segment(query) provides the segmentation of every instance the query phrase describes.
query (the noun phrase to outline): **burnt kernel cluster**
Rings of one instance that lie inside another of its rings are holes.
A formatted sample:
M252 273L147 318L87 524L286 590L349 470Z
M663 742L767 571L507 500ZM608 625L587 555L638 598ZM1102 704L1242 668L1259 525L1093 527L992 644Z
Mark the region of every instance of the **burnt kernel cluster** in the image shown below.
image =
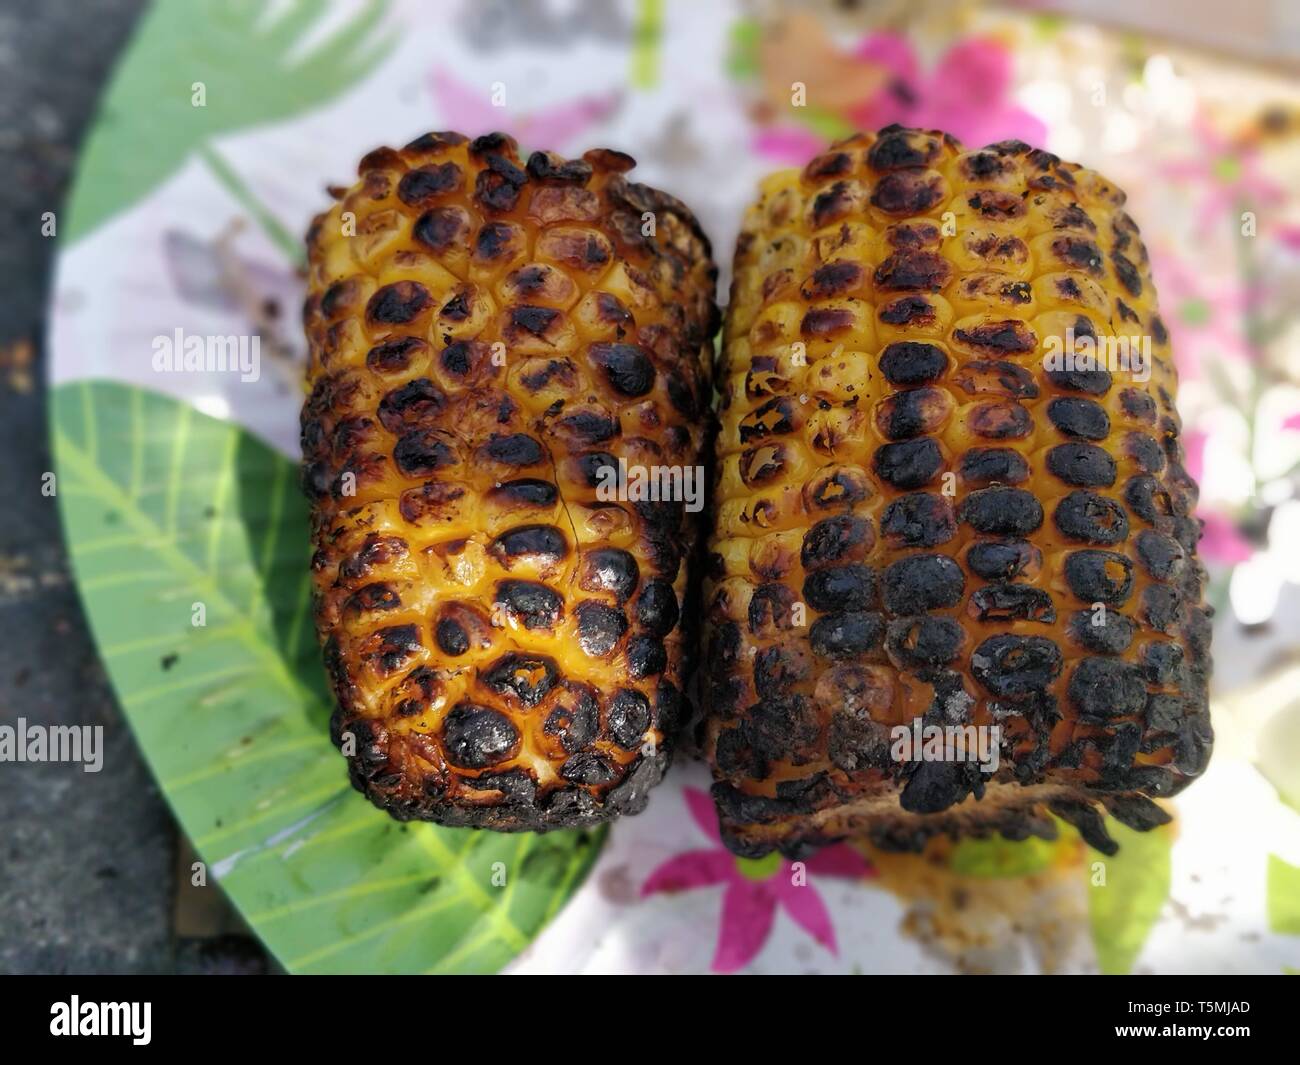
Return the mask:
M630 156L602 149L571 160L543 151L522 159L513 138L497 133L472 139L444 131L371 153L360 163L360 180L311 224L305 325L309 346L309 397L302 412L303 485L313 503L315 617L338 706L331 725L336 741L357 740L349 771L354 785L393 816L509 830L591 824L641 808L667 763L683 712L684 612L698 527L681 503L599 493L621 464L696 467L709 433L709 360L719 319L709 244L684 204L629 178ZM854 281L831 271L821 283L848 292ZM646 211L655 216L654 236L641 232Z
M1147 254L1120 192L1100 175L1014 140L970 151L942 132L892 127L840 141L801 170L769 176L746 216L737 246L730 306L714 377L720 397L716 492L705 588L705 751L712 760L723 838L737 853L758 857L775 847L792 857L837 838L864 837L881 846L916 849L934 834L1051 835L1054 815L1076 825L1090 844L1110 853L1102 813L1146 829L1166 819L1150 799L1174 793L1203 769L1211 744L1206 696L1209 627L1196 555L1195 486L1183 470L1169 337L1157 310ZM889 726L913 719L1000 727L1000 767L988 776L967 764L897 765L889 757ZM1150 380L1098 361L1048 359L1054 347L1072 356L1118 337L1152 343Z

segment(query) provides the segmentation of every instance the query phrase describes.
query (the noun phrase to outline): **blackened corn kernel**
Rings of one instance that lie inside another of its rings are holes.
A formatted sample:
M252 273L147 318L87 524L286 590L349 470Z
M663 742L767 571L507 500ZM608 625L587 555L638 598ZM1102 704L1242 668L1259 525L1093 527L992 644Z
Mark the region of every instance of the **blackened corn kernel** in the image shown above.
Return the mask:
M873 456L873 468L881 479L896 488L905 490L919 488L931 482L942 468L944 460L939 444L931 437L922 437L917 439L887 444L877 449Z
M1103 448L1091 444L1077 443L1066 443L1052 448L1046 456L1046 469L1068 485L1083 487L1110 487L1115 483L1117 476L1117 463Z
M820 657L836 659L844 658L855 659L880 646L885 630L884 618L878 613L861 611L850 611L826 614L816 619L809 628L809 644L814 653Z
M1136 665L1111 658L1089 657L1079 662L1070 677L1068 695L1083 719L1105 721L1113 718L1142 712L1146 705L1147 693L1144 679Z
M1093 400L1071 397L1062 397L1051 400L1047 408L1047 416L1055 427L1065 436L1093 440L1105 440L1110 433L1110 419L1103 407Z
M992 694L1012 699L1029 696L1048 687L1060 673L1062 666L1062 653L1055 643L1046 637L1004 634L987 638L972 654L971 664L973 677Z
M1030 468L1024 456L1012 449L1004 447L973 447L962 456L960 467L961 478L969 487L976 488L999 484L1017 485L1029 479Z
M481 769L507 759L518 743L519 734L509 718L495 709L461 702L450 710L443 721L442 738L449 760L455 765L472 769Z
M892 661L901 668L919 669L950 664L957 658L965 638L965 631L956 619L940 616L923 615L918 617L900 618L890 622L887 630L885 647Z
M1033 374L1025 368L1009 362L998 360L977 360L963 364L952 376L953 382L969 395L995 394L1018 399L1030 399L1039 397L1039 388L1033 378Z
M876 592L876 581L874 573L866 566L859 564L851 564L820 569L808 574L803 586L803 596L808 605L817 611L828 612L842 610L865 609L874 603Z
M1080 646L1096 653L1119 655L1124 653L1132 643L1138 629L1133 620L1122 614L1112 611L1103 613L1086 610L1074 613L1070 619L1069 630L1070 637Z
M1010 583L993 583L980 588L973 592L968 603L968 614L981 622L1033 621L1049 624L1056 622L1056 610L1050 595L1041 589L1029 585Z
M1133 589L1133 563L1126 555L1104 550L1077 550L1065 556L1064 575L1069 588L1078 599L1087 602L1099 602L1113 606L1124 605Z
M1174 538L1145 528L1138 533L1135 539L1138 560L1149 576L1159 581L1169 581L1177 577L1182 570L1186 557L1186 552L1182 545Z
M603 548L585 551L579 570L578 586L587 591L603 591L611 593L620 604L625 603L631 596L639 581L640 575L636 558L629 552L619 548Z
M1143 590L1138 613L1141 619L1154 631L1170 635L1174 634L1181 615L1182 590L1168 585L1154 585Z
M1127 538L1129 530L1128 518L1122 506L1111 498L1086 490L1077 490L1060 500L1053 513L1053 519L1057 528L1068 537L1078 541L1108 545L1121 543Z
M873 546L875 538L869 519L852 515L840 515L824 519L813 525L803 537L800 556L803 567L810 571L842 561L862 561Z
M1110 389L1113 379L1109 371L1102 369L1088 369L1069 368L1065 369L1050 369L1046 371L1049 381L1058 388L1070 392L1077 392L1095 396L1104 394Z
M949 393L932 387L922 387L896 393L883 401L877 411L877 421L882 435L891 440L903 440L936 431L945 423L952 413L953 401Z
M938 380L948 368L949 360L945 352L934 344L921 342L898 342L889 345L881 354L879 361L880 370L891 383L899 387L918 386Z
M966 553L966 564L975 575L989 581L1009 580L1022 576L1033 578L1041 570L1042 554L1037 547L1025 540L1024 539L980 540L972 543Z
M1159 524L1162 519L1171 517L1180 512L1174 496L1166 486L1151 476L1143 474L1130 479L1124 484L1123 491L1124 500L1128 507L1141 521L1153 525Z
M882 597L886 610L895 615L916 614L931 610L955 606L961 600L965 585L964 575L955 561L948 556L936 554L920 554L901 559L887 567L883 576Z
M1033 494L1021 488L1003 487L990 487L971 492L961 504L959 519L980 533L1013 536L1027 536L1043 524L1043 508Z
M1184 653L1181 645L1173 642L1157 641L1145 645L1139 659L1149 684L1164 685L1178 683L1178 678L1183 662Z
M956 534L956 518L950 503L940 495L923 492L913 492L895 499L887 505L880 518L880 533L883 540L895 547L932 547L951 541Z

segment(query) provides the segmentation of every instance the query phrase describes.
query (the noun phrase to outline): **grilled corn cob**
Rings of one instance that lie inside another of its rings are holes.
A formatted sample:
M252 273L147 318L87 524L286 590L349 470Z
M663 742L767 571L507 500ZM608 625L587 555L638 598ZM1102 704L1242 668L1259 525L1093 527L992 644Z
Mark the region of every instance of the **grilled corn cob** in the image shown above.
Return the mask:
M311 227L305 326L311 352L302 422L305 489L313 503L315 619L338 704L331 732L349 759L353 784L395 817L512 830L588 824L640 809L666 766L682 702L683 637L678 623L696 531L681 502L601 496L619 462L690 467L701 458L713 334L719 326L709 245L689 211L676 199L625 178L634 161L623 153L596 149L573 161L538 151L523 162L511 137L431 133L398 150L380 148L361 160L359 180Z
M919 849L935 833L1051 837L1056 813L1101 851L1114 850L1101 811L1142 830L1168 820L1152 797L1173 794L1204 769L1212 745L1206 697L1210 613L1202 604L1204 570L1196 560L1195 484L1184 469L1170 352L1143 246L1121 191L1097 174L1014 140L970 152L948 135L895 127L841 141L802 170L771 175L743 224L717 377L721 406L715 509L704 598L708 689L705 736L725 838L739 854L798 853L852 835L890 849ZM897 740L933 726L985 726L996 741L997 771L970 761L952 742L932 761ZM1141 373L1142 338L1150 338L1150 378Z

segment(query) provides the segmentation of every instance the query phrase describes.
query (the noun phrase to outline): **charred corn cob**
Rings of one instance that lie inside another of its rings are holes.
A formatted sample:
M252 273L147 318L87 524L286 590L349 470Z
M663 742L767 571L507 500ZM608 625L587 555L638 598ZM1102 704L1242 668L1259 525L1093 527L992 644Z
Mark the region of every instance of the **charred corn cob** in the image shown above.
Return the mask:
M1097 174L1014 140L971 152L945 134L893 127L840 142L803 169L771 175L743 224L717 377L721 400L715 508L705 595L708 693L705 736L725 838L739 854L788 853L853 835L892 849L918 849L932 834L1054 835L1049 811L1074 824L1093 847L1114 850L1101 812L1142 830L1168 819L1151 798L1173 794L1204 769L1211 745L1206 692L1209 628L1193 511L1197 489L1183 465L1168 335L1159 315L1145 250L1120 190ZM978 764L961 753L979 729L985 728L999 757ZM938 737L926 758L908 738ZM1139 362L1149 343L1149 379Z
M523 162L511 137L431 133L398 150L380 148L361 160L359 180L311 227L305 326L311 352L302 422L305 488L313 503L315 618L338 705L331 731L348 758L353 785L396 817L511 830L588 824L640 809L665 768L682 702L683 639L679 622L695 529L681 502L600 494L622 458L632 463L688 467L700 461L713 335L719 325L709 245L689 211L676 199L625 178L635 161L619 152L597 149L574 161L537 151Z

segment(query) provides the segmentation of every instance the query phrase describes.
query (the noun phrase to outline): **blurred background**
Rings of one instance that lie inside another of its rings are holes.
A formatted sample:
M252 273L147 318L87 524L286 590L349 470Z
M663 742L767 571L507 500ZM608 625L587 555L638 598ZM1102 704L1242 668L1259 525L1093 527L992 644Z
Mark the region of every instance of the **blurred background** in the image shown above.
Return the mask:
M672 190L696 209L724 265L756 178L767 170L808 160L831 138L893 122L946 129L972 146L1017 137L1104 172L1125 188L1147 245L1178 363L1188 465L1201 484L1202 556L1214 578L1216 756L1252 764L1278 803L1300 809L1300 6L1289 0L1143 0L1025 0L1000 4L937 0L782 3L654 0L446 0L440 3L320 5L325 20L361 10L379 29L336 70L371 95L367 121L336 136L328 111L315 125L322 143L306 187L288 191L304 170L303 158L259 132L285 117L269 106L229 121L250 135L225 154L225 185L251 189L239 260L264 291L294 299L296 240L328 180L346 180L359 151L430 128L507 129L523 143L577 153L597 141L634 152L640 178ZM0 765L0 971L275 971L276 967L217 892L185 889L190 850L136 752L80 611L56 509L35 488L52 462L45 439L47 384L101 374L161 387L114 357L84 289L49 289L54 260L68 244L41 235L42 213L61 210L102 91L148 4L125 0L6 3L0 4L0 170L11 182L0 202L0 418L5 509L0 524L0 719L104 725L110 750L102 773L84 782L71 765ZM84 152L106 177L75 218L77 240L151 196L193 207L198 193L180 186L190 147L179 144L172 171L119 182L104 158L132 157L131 118L111 96ZM156 280L128 262L105 276L109 300L209 304L213 235L199 212L165 232ZM282 416L293 389L281 379L251 399L183 380L163 384L204 411L232 418L291 452L296 428ZM275 86L300 107L329 101L346 86L307 78L290 52L265 56ZM502 112L489 106L486 88L507 68L515 101ZM282 339L288 360L302 351L289 312ZM161 2L164 8L240 9L249 4ZM286 204L277 221L260 217L257 199ZM808 107L791 107L791 83L806 83ZM47 314L66 339L52 357ZM372 75L389 61L401 67L386 83Z

